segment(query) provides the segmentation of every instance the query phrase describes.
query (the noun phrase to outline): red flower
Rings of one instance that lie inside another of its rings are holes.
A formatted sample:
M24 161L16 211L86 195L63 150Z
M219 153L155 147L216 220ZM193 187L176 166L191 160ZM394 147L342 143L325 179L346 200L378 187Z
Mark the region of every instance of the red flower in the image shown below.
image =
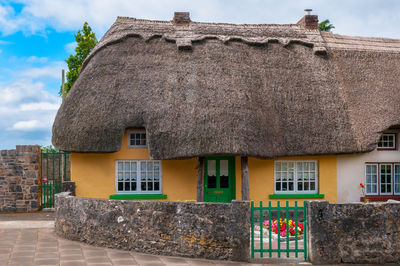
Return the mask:
M364 188L364 184L362 183L360 183L360 187L363 188Z

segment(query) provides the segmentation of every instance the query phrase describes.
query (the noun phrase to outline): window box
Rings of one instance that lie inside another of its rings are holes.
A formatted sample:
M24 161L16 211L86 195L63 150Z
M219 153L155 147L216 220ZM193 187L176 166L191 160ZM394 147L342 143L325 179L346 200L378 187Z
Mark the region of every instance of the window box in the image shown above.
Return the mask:
M324 198L324 194L270 194L269 197L271 199L300 199L317 198Z
M167 199L167 195L163 194L117 194L113 195L110 195L109 199Z

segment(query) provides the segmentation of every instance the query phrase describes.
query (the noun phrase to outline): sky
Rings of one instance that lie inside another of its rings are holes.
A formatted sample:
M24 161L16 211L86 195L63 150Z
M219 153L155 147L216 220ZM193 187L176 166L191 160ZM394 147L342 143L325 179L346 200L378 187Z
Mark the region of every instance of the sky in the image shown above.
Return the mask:
M61 103L58 93L61 83L61 69L67 69L65 59L74 52L75 44L74 35L87 20L99 40L119 15L144 19L171 20L175 11L189 11L192 21L257 24L268 23L284 24L295 23L305 14L304 9L313 8L312 14L318 15L320 20L329 19L335 27L334 33L357 36L383 37L400 39L400 0L394 0L279 0L203 0L199 1L181 0L148 0L142 1L126 0L23 0L18 1L0 0L0 149L14 149L15 145L36 144L47 146L51 144L51 128L57 111Z

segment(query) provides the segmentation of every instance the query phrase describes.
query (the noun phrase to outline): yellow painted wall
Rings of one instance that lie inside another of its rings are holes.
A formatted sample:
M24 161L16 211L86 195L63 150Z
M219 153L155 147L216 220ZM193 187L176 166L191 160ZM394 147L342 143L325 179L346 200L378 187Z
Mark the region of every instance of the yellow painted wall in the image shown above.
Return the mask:
M71 153L71 180L76 182L76 196L95 198L109 198L109 196L115 194L115 160L149 160L149 152L147 148L127 148L127 135L125 131L123 139L121 151L113 153ZM167 195L167 200L173 201L196 200L196 185L197 171L195 168L198 162L196 158L184 160L162 160L162 193Z
M295 200L299 202L311 199L269 199L269 195L274 193L274 160L264 160L253 158L249 158L248 167L249 165L249 181L250 199L256 201L263 201L264 203L270 201L275 202L279 200L281 204L287 200L292 205ZM337 164L336 155L329 155L327 156L310 156L288 157L280 158L276 160L314 160L318 161L318 174L319 182L318 186L319 194L323 194L326 196L322 199L317 200L327 200L332 203L337 202ZM241 197L241 193L239 190L237 197Z
M96 198L109 198L109 196L115 194L115 160L149 160L149 151L145 148L127 148L127 134L124 134L122 145L120 152L99 154L89 153L71 153L71 179L76 182L76 192L77 196ZM168 195L166 200L175 201L196 200L197 180L197 171L195 168L197 164L197 158L182 160L162 160L162 193ZM256 201L278 201L269 199L269 195L274 193L274 160L265 160L253 158L249 158L249 177L250 199ZM337 202L337 162L335 154L330 156L308 156L279 158L279 160L318 160L319 182L318 186L320 194L325 194L324 200L331 202ZM236 199L241 200L241 166L240 157L236 157L235 160ZM295 199L300 202L304 199ZM287 199L279 199L281 202ZM295 200L288 200L292 203Z

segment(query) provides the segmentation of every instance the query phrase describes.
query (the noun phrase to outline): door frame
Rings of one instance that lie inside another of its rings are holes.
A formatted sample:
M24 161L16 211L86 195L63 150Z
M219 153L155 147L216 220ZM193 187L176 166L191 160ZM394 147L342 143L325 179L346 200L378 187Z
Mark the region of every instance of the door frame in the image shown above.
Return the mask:
M235 156L206 156L208 157L204 157L204 164L203 185L203 198L204 202L209 202L211 201L206 201L207 197L207 192L208 188L206 187L208 184L207 176L208 172L208 160L228 160L229 169L228 169L230 189L231 195L231 200L235 200L236 198L236 173L235 160ZM218 183L218 178L217 180L217 185ZM217 168L216 171L217 173Z

